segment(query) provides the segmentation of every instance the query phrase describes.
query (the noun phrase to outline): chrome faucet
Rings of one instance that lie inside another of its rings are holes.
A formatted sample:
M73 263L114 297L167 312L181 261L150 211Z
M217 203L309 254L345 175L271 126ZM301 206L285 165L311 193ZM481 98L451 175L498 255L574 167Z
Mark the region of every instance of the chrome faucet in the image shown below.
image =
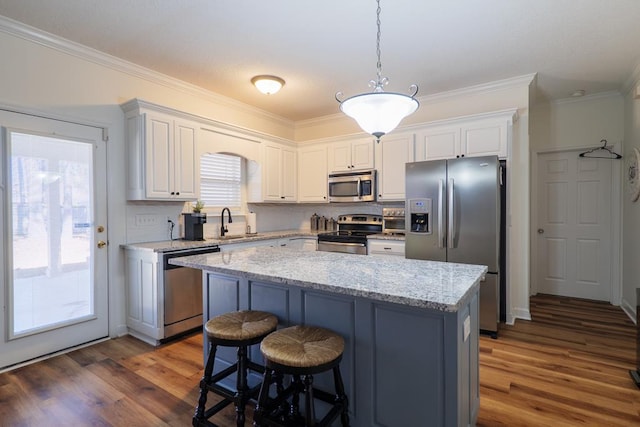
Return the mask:
M222 209L221 216L221 221L220 237L224 237L228 230L225 226L224 223L224 214L225 210L227 211L228 215L228 223L232 223L232 219L230 211L228 207L226 207Z

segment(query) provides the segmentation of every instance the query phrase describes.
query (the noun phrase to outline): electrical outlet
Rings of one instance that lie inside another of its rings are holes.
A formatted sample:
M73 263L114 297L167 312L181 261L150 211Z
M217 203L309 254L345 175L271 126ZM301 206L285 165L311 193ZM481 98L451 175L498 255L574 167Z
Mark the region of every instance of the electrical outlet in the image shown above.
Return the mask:
M138 214L135 216L135 220L136 226L141 227L147 227L156 226L159 224L159 220L158 215L150 214Z

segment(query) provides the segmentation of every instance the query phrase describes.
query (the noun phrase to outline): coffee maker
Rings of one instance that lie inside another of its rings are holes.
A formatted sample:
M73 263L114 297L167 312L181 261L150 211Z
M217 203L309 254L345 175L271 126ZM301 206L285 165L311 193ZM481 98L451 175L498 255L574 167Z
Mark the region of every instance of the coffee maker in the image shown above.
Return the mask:
M203 224L207 222L206 219L206 213L183 213L184 224L184 228L185 232L184 237L185 240L196 241L204 241L203 232Z

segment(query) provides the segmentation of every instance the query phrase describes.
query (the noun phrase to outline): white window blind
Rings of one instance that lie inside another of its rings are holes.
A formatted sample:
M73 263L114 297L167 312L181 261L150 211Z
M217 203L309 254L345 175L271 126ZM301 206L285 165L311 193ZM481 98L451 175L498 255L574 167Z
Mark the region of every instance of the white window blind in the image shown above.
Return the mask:
M241 157L233 155L223 154L208 154L201 155L201 194L200 199L205 203L205 207L228 207L234 210L240 209L241 205L242 167Z

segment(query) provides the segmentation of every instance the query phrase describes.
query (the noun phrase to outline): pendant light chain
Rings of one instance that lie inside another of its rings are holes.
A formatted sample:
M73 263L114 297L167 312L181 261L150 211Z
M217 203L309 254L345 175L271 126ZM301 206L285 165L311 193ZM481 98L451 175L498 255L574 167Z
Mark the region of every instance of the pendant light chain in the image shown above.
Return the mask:
M415 112L419 106L419 102L415 99L418 89L417 85L411 85L412 94L408 95L396 93L385 92L383 88L388 82L387 78L382 76L381 50L380 46L381 38L381 9L380 0L376 0L377 5L376 18L377 30L376 40L377 70L377 80L369 80L369 87L373 88L372 92L352 96L342 101L343 92L337 92L335 98L340 104L340 110L348 116L353 117L364 131L375 137L379 143L382 136L395 129L403 118Z
M381 53L380 45L381 35L381 22L380 17L381 11L380 0L377 0L377 47L376 51L377 55L377 87L382 87L382 74Z

